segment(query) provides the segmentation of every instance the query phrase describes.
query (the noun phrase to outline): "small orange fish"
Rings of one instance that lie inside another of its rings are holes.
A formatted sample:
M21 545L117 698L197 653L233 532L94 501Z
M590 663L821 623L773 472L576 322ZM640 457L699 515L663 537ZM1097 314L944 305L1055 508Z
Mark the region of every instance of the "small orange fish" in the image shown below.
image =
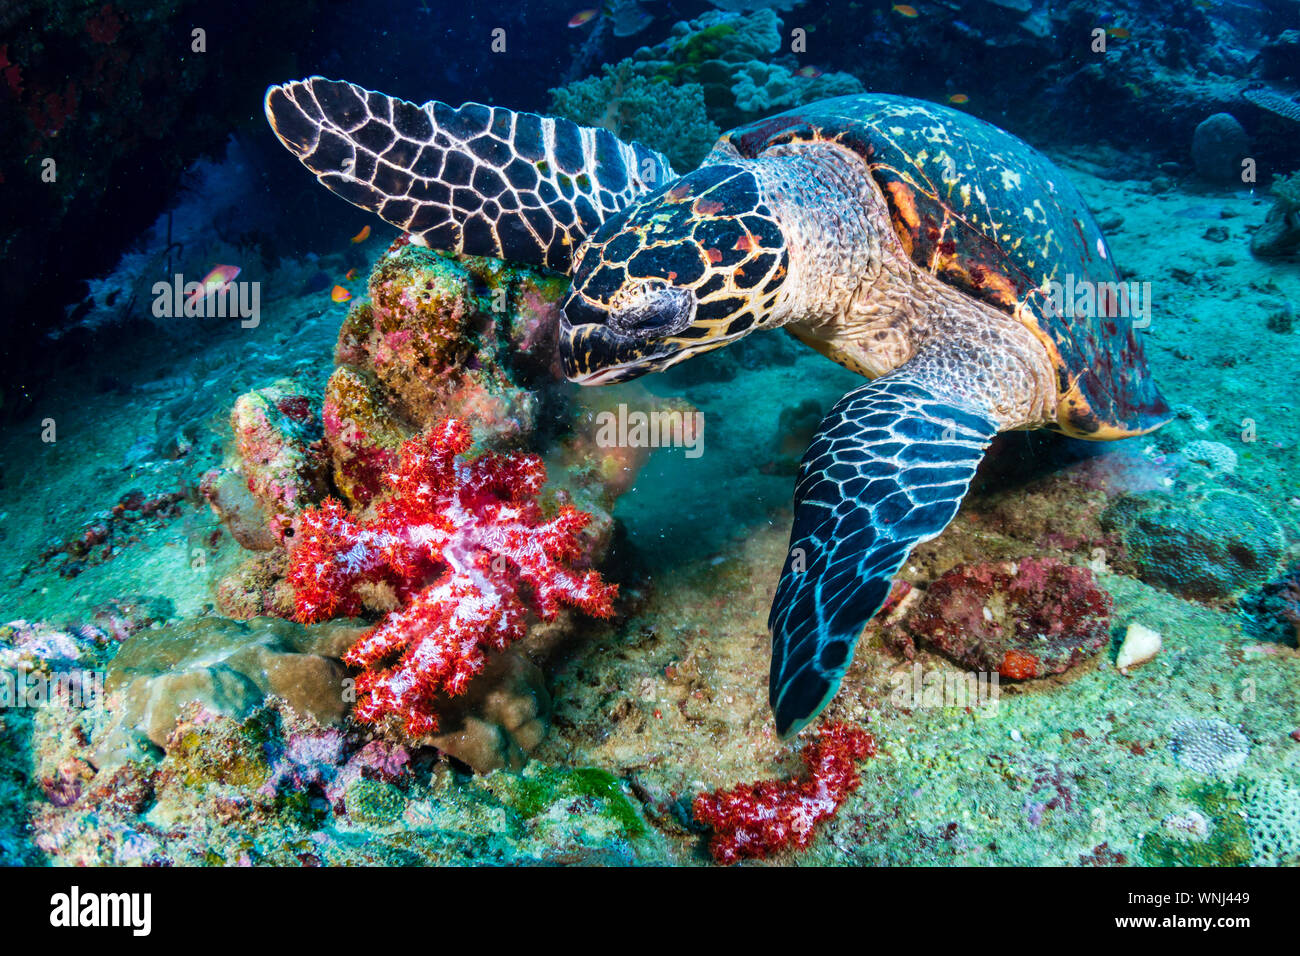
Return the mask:
M591 8L579 11L568 20L567 25L570 28L577 28L589 22L598 15L598 10Z
M207 298L211 294L224 288L240 274L241 268L237 266L227 265L217 265L207 274L201 282L201 288L192 292L186 301L188 303Z
M1129 29L1121 27L1106 28L1106 35L1112 38L1124 40L1130 38L1131 34Z
M368 239L371 233L371 228L369 224L367 224L350 240L352 244L358 244Z
M955 105L962 105L969 102L969 96L962 93L956 93L958 94L953 94L948 97L948 103Z
M796 75L807 78L816 78L822 76L824 71L817 67L809 65L802 67L796 71Z
M893 4L891 9L895 12L906 18L913 19L919 16L918 12L913 6L905 4Z
M345 274L345 279L350 281L355 280L357 273L357 268L353 268L348 270Z
M333 302L340 303L348 301L351 297L351 292L344 287L336 284L331 291L330 297Z

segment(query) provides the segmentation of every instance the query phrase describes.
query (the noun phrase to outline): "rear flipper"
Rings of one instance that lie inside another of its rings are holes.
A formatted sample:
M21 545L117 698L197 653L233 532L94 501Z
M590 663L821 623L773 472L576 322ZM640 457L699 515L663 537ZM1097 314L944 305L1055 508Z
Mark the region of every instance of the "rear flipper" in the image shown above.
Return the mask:
M589 233L638 197L676 178L664 156L637 144L625 144L607 130L582 127L570 121L470 103L457 109L435 101L420 106L344 82L315 77L268 88L264 111L277 136L331 191L439 249L498 258L568 272L571 255Z
M997 427L984 411L938 395L903 370L848 392L826 417L801 463L795 494L795 515L789 550L769 619L772 647L769 693L777 728L782 737L792 736L814 719L836 693L863 627L886 601L893 577L915 545L938 535L953 518Z

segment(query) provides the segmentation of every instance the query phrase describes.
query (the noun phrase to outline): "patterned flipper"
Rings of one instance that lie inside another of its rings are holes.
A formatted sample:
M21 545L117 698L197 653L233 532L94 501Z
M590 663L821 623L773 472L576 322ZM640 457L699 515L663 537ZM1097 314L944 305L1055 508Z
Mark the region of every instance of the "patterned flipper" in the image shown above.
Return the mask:
M455 108L434 101L420 106L344 82L315 77L268 88L264 112L279 139L333 192L437 248L569 271L570 256L588 234L639 196L676 178L665 157L640 145L624 143L607 130L582 127L570 121L471 103Z
M795 515L789 550L768 621L773 640L769 696L779 734L790 737L814 719L836 693L861 631L888 597L893 577L915 545L937 536L954 517L978 465L998 428L983 412L937 396L903 371L848 392L825 418L802 461L794 495Z

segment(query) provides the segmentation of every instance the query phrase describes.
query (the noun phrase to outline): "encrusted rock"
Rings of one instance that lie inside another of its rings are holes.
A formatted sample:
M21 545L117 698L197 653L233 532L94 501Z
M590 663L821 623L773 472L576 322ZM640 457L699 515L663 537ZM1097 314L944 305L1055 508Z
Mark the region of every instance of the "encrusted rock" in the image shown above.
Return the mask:
M1243 127L1230 113L1215 113L1196 127L1193 138L1192 150L1193 158L1198 174L1203 178L1216 183L1241 182L1241 160L1249 153L1249 139Z
M246 716L271 693L286 700L289 705L325 724L341 722L348 708L344 689L345 669L338 659L361 631L348 623L308 627L280 619L264 618L246 623L208 616L137 634L123 644L109 666L106 681L113 715L96 742L96 765L111 767L165 745L184 707L196 701L207 711L236 718Z
M1268 512L1246 495L1217 491L1200 498L1177 499L1164 494L1121 497L1102 517L1102 526L1121 535L1128 562L1142 580L1185 597L1202 600L1221 599L1268 580L1282 556L1284 541L1282 529Z
M1027 558L1020 561L958 566L934 581L904 621L905 634L896 632L892 639L910 659L917 643L937 651L972 670L998 672L1003 678L1024 679L1061 673L1096 654L1108 641L1112 601L1088 568L1068 565L1051 558Z

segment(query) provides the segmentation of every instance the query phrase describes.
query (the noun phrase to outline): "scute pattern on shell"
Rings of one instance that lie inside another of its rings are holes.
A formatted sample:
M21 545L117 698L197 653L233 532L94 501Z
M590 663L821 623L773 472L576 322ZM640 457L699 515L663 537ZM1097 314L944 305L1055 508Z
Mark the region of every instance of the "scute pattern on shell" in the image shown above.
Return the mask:
M861 156L888 203L898 237L914 263L953 286L1026 322L1048 349L1058 374L1061 429L1078 437L1112 438L1149 431L1166 421L1170 412L1149 374L1142 343L1113 293L1123 282L1099 228L1074 186L1046 157L991 124L949 108L902 97L861 95L824 100L734 130L724 136L742 156L754 157L775 144L833 141ZM1066 281L1093 283L1104 301L1094 315L1063 315L1052 300L1050 283Z

